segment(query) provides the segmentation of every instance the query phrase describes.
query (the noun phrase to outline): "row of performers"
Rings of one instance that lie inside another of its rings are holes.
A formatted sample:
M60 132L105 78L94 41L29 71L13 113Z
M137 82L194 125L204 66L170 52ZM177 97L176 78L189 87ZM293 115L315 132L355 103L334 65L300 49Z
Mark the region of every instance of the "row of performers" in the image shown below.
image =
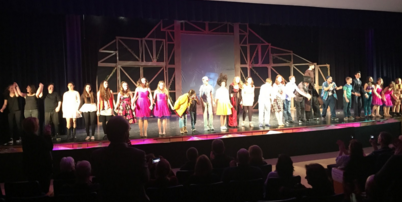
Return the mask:
M190 113L192 130L195 131L197 105L201 104L204 111L204 131L213 131L213 106L217 105L216 115L220 115L221 130L227 130L226 122L230 128L239 126L240 108L243 108L243 120L241 126L247 125L252 127L252 111L254 103L254 94L255 88L252 78L248 77L244 84L239 77L235 77L227 90L227 76L220 74L217 83L220 87L213 98L213 88L208 82L208 77L202 77L203 83L199 90L199 98L193 89L180 97L173 106L164 82L160 81L152 97L147 78L141 78L138 82L134 94L130 90L126 82L122 81L116 102L113 96L113 92L109 89L107 81L103 81L95 97L89 84L85 85L82 95L75 91L73 82L68 83L68 91L64 93L62 100L56 91L55 93L53 84L48 85L48 94L44 97L45 103L45 124L53 124L57 137L59 130L58 112L62 111L67 123L67 130L68 138L75 138L76 118L84 117L87 135L87 140L93 139L96 125L96 116L98 116L103 128L114 112L123 117L130 123L138 122L141 137L147 137L148 120L153 109L153 115L158 118L159 135L164 135L170 112L169 105L180 117L179 125L181 133L187 133L187 113ZM259 97L259 127L269 126L271 109L274 112L279 126L283 126L283 116L286 123L293 123L290 111L290 100L294 98L297 114L295 120L301 122L305 121L305 115L309 120L315 117L311 114L312 109L319 114L319 108L313 100L321 100L324 108L322 114L317 116L325 117L327 109L330 106L332 119L336 120L334 107L337 96L335 90L339 90L343 86L337 87L329 75L323 85L323 90L321 96L312 87L314 77L308 74L314 68L310 68L306 72L304 80L297 85L293 76L289 77L289 81L285 86L285 81L281 74L277 76L274 83L268 78L265 84L261 86ZM364 95L364 111L366 116L371 116L371 105L373 105L373 115L379 115L379 106L385 105L384 115L389 116L389 107L394 106L393 110L399 113L401 102L401 93L402 85L399 78L396 84L392 82L383 91L382 79L378 78L375 85L371 76L363 87L360 77L360 72L356 72L354 81L348 76L344 90L344 111L345 117L351 119L350 110L352 99L351 94L357 100ZM8 108L9 125L11 138L15 127L19 131L21 116L17 98L20 96L26 99L24 111L24 117L39 117L37 99L43 97L43 84L36 90L34 85L27 86L27 93L22 93L17 83L8 86L8 91L1 112ZM245 123L247 115L249 123Z

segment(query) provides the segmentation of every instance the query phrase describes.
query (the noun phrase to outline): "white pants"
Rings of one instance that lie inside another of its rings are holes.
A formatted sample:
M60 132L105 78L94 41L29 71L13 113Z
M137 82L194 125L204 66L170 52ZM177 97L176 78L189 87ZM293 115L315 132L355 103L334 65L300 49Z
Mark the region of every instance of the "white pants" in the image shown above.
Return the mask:
M209 102L203 102L204 106L204 111L203 115L204 121L204 130L213 129L214 129L213 124L213 117L212 102L208 101Z
M261 100L258 105L259 117L259 124L264 124L264 116L265 118L265 124L269 124L271 112L271 102L268 100Z

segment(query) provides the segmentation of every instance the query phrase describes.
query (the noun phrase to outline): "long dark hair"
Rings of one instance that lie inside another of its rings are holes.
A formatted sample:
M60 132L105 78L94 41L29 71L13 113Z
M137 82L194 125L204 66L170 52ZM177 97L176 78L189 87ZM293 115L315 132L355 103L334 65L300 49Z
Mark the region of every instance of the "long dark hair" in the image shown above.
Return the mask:
M92 86L88 83L84 85L84 87L82 95L84 98L89 97L90 97L90 103L94 103L94 97L92 89L92 87L89 93L86 91L86 86L90 86L90 87ZM86 103L86 99L84 99L85 104Z
M369 81L371 80L370 79L371 77L374 82L374 79L370 76L368 76L367 79L367 84L370 86L374 85L372 84L374 83Z
M99 88L100 95L99 95L101 99L105 100L103 101L108 100L109 100L112 95L111 96L109 85L108 86L105 90L104 83L104 82L108 82L109 81L105 80L103 81L102 82Z

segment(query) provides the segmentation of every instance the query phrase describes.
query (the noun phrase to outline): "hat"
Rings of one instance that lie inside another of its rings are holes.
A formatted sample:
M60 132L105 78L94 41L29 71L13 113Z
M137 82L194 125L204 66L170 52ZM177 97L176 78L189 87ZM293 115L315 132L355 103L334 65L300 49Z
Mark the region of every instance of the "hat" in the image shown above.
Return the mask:
M326 78L326 80L327 80L333 76L328 75Z
M303 78L304 82L312 83L311 82L311 77L307 76L304 76Z
M208 81L209 80L207 76L204 76L202 79L203 81L206 80Z

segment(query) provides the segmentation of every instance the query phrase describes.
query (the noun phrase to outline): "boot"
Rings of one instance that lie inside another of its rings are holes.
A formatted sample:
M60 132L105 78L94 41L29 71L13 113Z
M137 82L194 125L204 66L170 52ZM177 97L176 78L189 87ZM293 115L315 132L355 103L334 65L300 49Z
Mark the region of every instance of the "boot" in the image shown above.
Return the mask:
M67 140L69 141L71 138L71 129L69 128L67 128Z
M73 128L72 131L72 141L75 141L76 137L76 128Z
M184 127L182 128L180 128L180 134L183 134L184 132Z
M188 133L188 131L185 126L183 130L185 132L183 133Z

